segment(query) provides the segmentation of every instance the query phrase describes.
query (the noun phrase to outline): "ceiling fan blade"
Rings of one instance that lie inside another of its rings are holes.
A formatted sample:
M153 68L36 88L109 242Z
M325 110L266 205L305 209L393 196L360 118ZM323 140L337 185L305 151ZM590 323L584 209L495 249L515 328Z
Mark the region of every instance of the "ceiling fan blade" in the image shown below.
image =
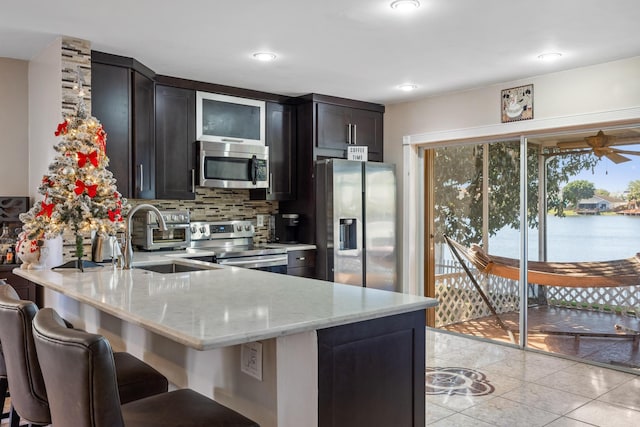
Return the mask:
M623 150L616 148L610 148L613 152L621 154L634 155L640 155L640 151L624 150Z
M615 141L615 146L640 144L640 137L617 137Z
M632 160L628 158L621 155L614 151L610 151L604 154L604 155L609 159L615 163L618 164L630 161Z

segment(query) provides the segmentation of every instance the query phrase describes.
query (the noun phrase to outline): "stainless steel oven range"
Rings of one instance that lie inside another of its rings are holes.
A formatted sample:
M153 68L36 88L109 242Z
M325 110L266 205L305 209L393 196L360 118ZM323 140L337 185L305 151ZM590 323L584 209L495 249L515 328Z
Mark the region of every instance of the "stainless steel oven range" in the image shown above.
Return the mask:
M215 259L218 264L254 269L278 273L286 274L288 259L286 249L282 248L275 248L253 244L255 230L251 221L243 220L233 220L235 221L211 222L191 222L190 228L191 234L191 252L196 254L198 249L214 250L216 254Z

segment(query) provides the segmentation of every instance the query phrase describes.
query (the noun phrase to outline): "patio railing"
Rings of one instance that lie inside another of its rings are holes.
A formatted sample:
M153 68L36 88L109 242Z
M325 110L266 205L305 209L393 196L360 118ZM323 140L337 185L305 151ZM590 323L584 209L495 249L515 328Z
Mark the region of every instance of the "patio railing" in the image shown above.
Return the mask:
M640 317L640 278L638 286L610 288L578 288L540 286L529 284L528 301L536 301L550 305L625 314ZM456 323L488 316L491 312L465 272L456 261L444 261L436 265L435 285L436 297L440 303L436 309L436 328ZM476 268L470 268L476 280L490 300L498 313L519 311L519 287L517 281L480 273Z

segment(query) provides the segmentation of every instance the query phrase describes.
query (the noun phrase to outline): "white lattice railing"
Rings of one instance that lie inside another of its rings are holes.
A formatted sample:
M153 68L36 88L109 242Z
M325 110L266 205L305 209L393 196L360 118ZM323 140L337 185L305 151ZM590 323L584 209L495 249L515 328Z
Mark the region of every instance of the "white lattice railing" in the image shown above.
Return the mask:
M438 270L444 273L435 275L435 291L439 304L436 309L436 327L441 327L450 324L487 316L492 313L463 269L453 263L438 266ZM495 276L483 274L475 270L471 270L478 283L491 302L498 313L510 312L518 310L519 304L519 299L517 282Z
M456 262L446 262L438 265L435 278L436 296L440 303L436 309L436 328L447 325L490 315L490 311L464 270ZM528 299L535 298L550 305L561 306L637 315L640 311L640 286L609 288L576 288L529 285ZM471 267L472 274L499 313L519 311L519 291L518 282L496 276L483 274Z
M637 315L640 311L640 286L630 286L626 287L575 288L561 287L545 287L548 305L552 305L570 307L608 312L612 312Z

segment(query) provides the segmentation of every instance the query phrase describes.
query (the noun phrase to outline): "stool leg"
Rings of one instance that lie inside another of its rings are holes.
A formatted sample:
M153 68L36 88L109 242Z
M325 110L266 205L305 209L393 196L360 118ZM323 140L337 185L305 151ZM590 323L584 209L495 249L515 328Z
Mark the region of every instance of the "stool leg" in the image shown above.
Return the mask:
M6 378L0 378L0 398L2 402L2 407L4 410L4 405L6 401L8 386L8 382ZM9 414L7 413L2 413L0 419L8 418Z
M20 419L20 417L15 410L15 409L12 404L10 412L10 427L19 427Z

